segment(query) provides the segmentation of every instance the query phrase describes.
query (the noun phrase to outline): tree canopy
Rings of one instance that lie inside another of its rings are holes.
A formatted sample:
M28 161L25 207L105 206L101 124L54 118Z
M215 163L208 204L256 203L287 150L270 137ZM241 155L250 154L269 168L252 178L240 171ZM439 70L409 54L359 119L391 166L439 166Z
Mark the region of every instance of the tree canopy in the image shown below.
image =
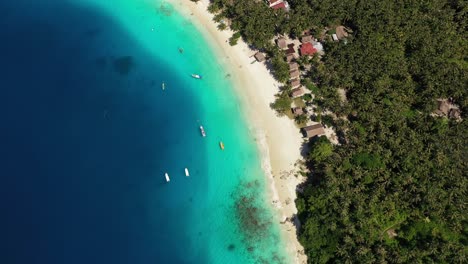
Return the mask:
M323 32L340 24L353 30L348 42L324 42L325 54L320 61L313 62L308 81L316 85L314 103L337 116L333 122L341 143L335 147L323 138L310 142L310 152L306 157L310 172L296 203L302 226L299 231L299 239L304 247L310 263L467 263L467 196L468 132L466 120L468 83L467 2L459 0L395 1L367 0L289 0L291 11L287 14L271 10L264 2L221 0L213 0L213 4L233 21L233 28L241 33L248 43L261 47L269 43L275 34L299 36L303 30L309 29L317 36ZM437 98L451 98L461 108L462 121L432 115ZM345 91L347 102L340 101L338 89Z

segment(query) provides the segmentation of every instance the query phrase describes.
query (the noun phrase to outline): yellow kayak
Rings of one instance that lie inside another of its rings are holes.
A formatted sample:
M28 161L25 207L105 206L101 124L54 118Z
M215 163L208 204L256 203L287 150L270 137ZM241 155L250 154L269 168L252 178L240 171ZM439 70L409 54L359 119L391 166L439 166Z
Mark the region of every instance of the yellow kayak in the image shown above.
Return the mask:
M224 145L222 141L221 140L219 144L221 149L224 150Z

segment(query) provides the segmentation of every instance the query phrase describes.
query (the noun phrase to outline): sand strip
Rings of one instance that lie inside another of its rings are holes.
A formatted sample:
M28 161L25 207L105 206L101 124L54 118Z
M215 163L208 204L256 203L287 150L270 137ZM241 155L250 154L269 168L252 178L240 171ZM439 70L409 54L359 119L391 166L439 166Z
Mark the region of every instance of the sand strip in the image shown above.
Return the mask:
M254 52L241 39L236 46L230 46L228 40L232 35L232 31L218 31L216 23L212 20L214 16L207 11L208 0L203 0L196 3L186 0L168 0L180 13L191 20L208 41L230 74L234 82L235 89L240 98L252 132L256 139L262 156L262 166L269 180L272 205L278 214L278 222L292 216L297 212L294 201L296 197L295 187L300 183L300 179L294 176L296 160L301 159L300 148L303 140L299 130L294 124L294 122L286 117L279 118L269 106L274 100L274 96L278 91L279 84L271 75L264 64L258 62L252 63ZM296 228L289 220L284 223L280 224L283 240L295 263L306 263L306 257L303 253L303 248L299 243L296 236Z

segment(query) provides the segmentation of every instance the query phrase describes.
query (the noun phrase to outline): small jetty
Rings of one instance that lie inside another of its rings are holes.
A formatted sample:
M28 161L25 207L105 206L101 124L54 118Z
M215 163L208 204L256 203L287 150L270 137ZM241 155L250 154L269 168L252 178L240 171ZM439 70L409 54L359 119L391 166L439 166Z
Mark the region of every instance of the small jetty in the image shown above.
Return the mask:
M188 169L189 168L185 168L185 173L186 177L190 176Z
M222 151L223 149L224 151L225 146L224 148L224 144L221 140L219 143L219 145Z
M203 127L204 126L200 126L200 131L202 136L205 137L206 137L206 133Z
M202 75L196 74L191 74L192 77L196 79L202 79Z
M168 173L165 173L165 176L166 182L170 182L170 179Z

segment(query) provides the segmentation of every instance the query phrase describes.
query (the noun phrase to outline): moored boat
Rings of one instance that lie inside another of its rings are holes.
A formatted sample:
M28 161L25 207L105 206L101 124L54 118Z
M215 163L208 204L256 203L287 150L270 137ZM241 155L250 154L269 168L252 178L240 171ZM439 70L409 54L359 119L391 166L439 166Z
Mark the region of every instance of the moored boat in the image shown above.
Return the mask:
M168 173L165 173L165 176L166 182L169 182L170 180Z
M191 74L192 77L196 79L202 79L202 76L198 74Z
M206 134L204 129L203 126L200 126L200 130L203 137L206 137Z
M185 168L185 174L187 177L190 176L189 173L188 168Z
M224 151L225 146L224 148L224 144L221 140L219 143L219 145L222 151L223 149Z

